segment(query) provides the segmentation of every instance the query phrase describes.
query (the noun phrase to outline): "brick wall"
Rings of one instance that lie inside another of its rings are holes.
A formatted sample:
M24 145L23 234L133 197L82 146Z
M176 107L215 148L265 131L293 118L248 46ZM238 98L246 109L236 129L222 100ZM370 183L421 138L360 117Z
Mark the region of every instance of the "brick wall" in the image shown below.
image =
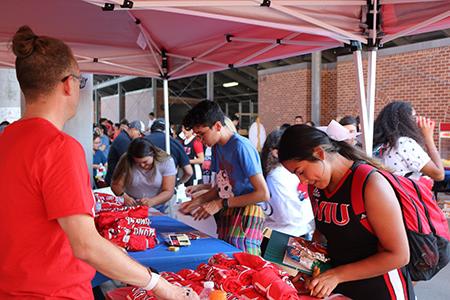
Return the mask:
M401 53L391 53L392 49L380 50L378 55L377 64L375 117L383 106L394 100L405 100L411 102L419 115L424 115L432 118L438 122L450 122L450 46L444 46L435 48L403 52L401 48L396 49ZM259 77L259 113L266 128L271 132L276 126L286 122L292 123L295 115L299 114L303 115L305 120L310 119L310 105L311 91L310 68L309 65L300 70L262 74ZM321 75L321 124L326 125L331 119L341 117L345 115L359 115L359 102L356 91L355 67L351 58L344 57L339 59L336 65L323 65ZM367 61L364 59L364 72L367 73Z
M274 130L276 126L286 123L294 124L294 117L301 114L306 122L311 114L311 72L309 66L305 62L299 69L287 72L267 74L259 76L258 81L258 112L265 127L268 132Z

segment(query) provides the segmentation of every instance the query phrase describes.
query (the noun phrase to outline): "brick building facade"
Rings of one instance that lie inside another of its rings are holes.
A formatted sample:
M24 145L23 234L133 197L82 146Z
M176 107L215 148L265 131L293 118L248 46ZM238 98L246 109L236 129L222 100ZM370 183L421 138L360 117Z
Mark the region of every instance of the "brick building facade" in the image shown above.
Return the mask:
M445 39L379 50L377 59L376 94L375 116L386 103L395 100L403 100L411 102L418 114L430 117L438 122L450 122L450 38ZM293 123L295 115L302 115L305 121L309 120L311 115L311 70L309 62L300 64L259 71L258 75L259 105L259 114L263 123L268 131L284 123ZM321 79L321 125L325 125L331 120L347 115L359 115L359 102L356 91L356 71L351 55L338 57L337 63L327 64L322 64ZM364 59L364 72L366 77L368 60Z

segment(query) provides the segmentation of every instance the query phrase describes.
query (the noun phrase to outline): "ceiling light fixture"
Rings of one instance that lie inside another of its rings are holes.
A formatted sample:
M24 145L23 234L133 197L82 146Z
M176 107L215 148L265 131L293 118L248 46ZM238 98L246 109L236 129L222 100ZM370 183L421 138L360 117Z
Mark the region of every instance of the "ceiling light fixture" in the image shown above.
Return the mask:
M225 84L224 82L223 87L227 88L232 87L239 85L239 83L237 82L228 82L226 83Z

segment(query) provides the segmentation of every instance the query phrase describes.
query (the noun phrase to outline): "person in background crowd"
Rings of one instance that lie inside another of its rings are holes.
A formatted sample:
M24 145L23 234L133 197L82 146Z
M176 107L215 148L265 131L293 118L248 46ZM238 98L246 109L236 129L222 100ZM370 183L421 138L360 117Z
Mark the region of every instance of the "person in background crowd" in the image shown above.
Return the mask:
M120 133L121 131L120 123L114 123L114 135L112 141L114 141Z
M181 141L186 154L189 158L189 161L193 169L194 174L185 184L185 186L190 186L200 184L202 183L202 170L201 166L204 161L204 149L203 145L199 139L195 136L192 129L188 130L182 125L182 131L185 139Z
M101 136L94 132L93 137L93 165L92 163L93 171L93 175L95 186L98 188L107 186L106 182L105 182L103 173L107 170L107 159L104 154L100 149L102 145Z
M396 101L390 103L383 108L376 119L374 125L374 149L376 149L376 156L380 157L383 163L394 170L396 174L419 180L422 174L429 176L436 181L440 181L444 179L444 168L440 156L433 139L433 134L435 122L425 117L417 116L410 103L401 101Z
M305 124L312 127L315 127L315 123L312 121L307 121Z
M146 129L147 132L150 132L151 131L151 127L155 119L155 115L154 112L150 112L148 115L148 123Z
M327 249L332 268L313 278L309 285L311 295L321 298L329 296L331 292L340 293L355 300L416 299L408 273L404 267L409 261L409 246L400 206L395 193L389 182L379 172L374 172L368 177L364 191L352 191L353 169L362 162L380 168L379 163L367 157L363 153L344 141L334 141L324 131L305 125L293 125L284 132L279 145L278 156L281 163L302 182L313 186L314 192L310 196L313 203L316 225L316 235L323 234L327 241ZM350 196L354 192L363 193L367 219L376 234L370 233L361 223L361 219L352 212Z
M249 140L234 133L224 125L224 114L216 102L206 100L201 102L189 111L182 124L187 128L192 128L198 137L208 146L212 147L213 158L212 165L212 170L215 174L215 185L208 191L197 197L193 197L191 201L185 202L180 206L180 211L185 214L192 214L195 219L203 219L215 214L217 226L218 237L222 239L244 251L254 254L260 254L260 248L264 218L264 213L257 203L269 200L269 193L262 172L259 156L255 148L250 144Z
M2 133L7 126L11 124L7 121L4 121L0 123L0 133Z
M132 141L126 153L121 158L114 172L111 185L112 191L119 196L123 196L126 205L130 206L141 205L151 206L163 212L168 208L164 204L172 198L174 191L177 171L173 159L167 153L151 144L149 141L143 138L137 138Z
M346 140L346 142L353 146L357 146L358 144L356 137L358 133L358 124L356 118L355 118L351 116L344 116L344 117L340 119L339 124L343 125L349 132L353 137L350 139ZM361 148L361 145L358 146Z
M125 118L121 120L120 123L120 128L121 130L128 129L128 127L129 123L127 119L126 120Z
M303 117L301 115L297 115L296 117L295 115L294 124L298 125L296 124L303 124L304 122Z
M115 132L114 125L114 124L111 120L107 120L108 125L109 124L107 128L108 130L105 134L108 136L111 141L113 140Z
M101 124L99 126L100 130L99 134L101 142L101 146L100 149L103 153L105 157L108 157L111 142L108 136L107 135L107 127Z
M240 120L239 115L235 114L233 114L229 119L231 120L233 124L235 129L236 129L236 133L240 128Z
M278 156L278 148L279 142L284 131L282 130L277 130L270 133L265 142L262 150L261 157L263 167L263 171L270 193L270 200L263 203L263 209L266 215L265 226L283 233L294 236L303 236L310 240L315 227L314 222L314 217L310 200L307 193L299 190L300 181L295 175L291 173L279 163Z
M109 135L112 129L111 126L111 124L109 123L107 118L100 118L99 122L100 124L105 126L107 130L106 130L104 134L108 136L109 138Z
M106 276L153 292L156 297L163 299L198 299L197 295L191 290L172 285L132 259L119 248L99 235L94 224L94 202L90 182L90 177L83 148L76 140L62 131L64 124L76 114L80 91L86 84L86 79L80 75L80 70L70 48L61 41L50 37L35 35L28 26L21 26L13 38L11 47L16 57L15 65L17 78L25 99L25 111L22 119L11 124L0 137L0 187L2 191L2 208L0 212L0 235L4 246L0 247L0 299L87 299L93 299L91 283L96 269Z
M117 164L122 155L127 151L128 147L132 140L142 136L145 131L145 126L142 121L137 120L132 122L125 126L123 126L121 132L113 142L111 145L110 150L108 157L108 168L105 180L108 185L111 185L111 179Z
M182 146L178 141L171 137L170 138L170 152L173 159L176 167L182 169L183 174L176 184L181 184L186 182L190 179L193 174L193 170L189 162L189 158L186 154ZM165 123L164 119L156 119L153 123L151 130L151 134L145 136L144 138L151 142L154 145L165 151L166 151L165 138Z

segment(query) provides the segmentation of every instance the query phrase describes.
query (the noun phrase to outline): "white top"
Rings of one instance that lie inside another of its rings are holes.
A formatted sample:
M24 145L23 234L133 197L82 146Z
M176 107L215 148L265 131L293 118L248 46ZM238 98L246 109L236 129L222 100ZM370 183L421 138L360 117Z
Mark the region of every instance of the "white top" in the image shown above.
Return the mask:
M177 174L177 170L172 157L169 157L168 159L162 162L157 162L155 159L153 168L147 171L143 169L136 165L131 168L131 180L130 184L125 186L125 192L132 197L136 199L140 199L146 197L153 197L157 195L161 192L163 177L166 176L173 176Z
M266 139L266 132L264 127L260 122L258 127L258 122L254 122L250 127L249 132L249 139L253 146L260 152L262 148ZM259 130L259 137L258 134L258 128Z
M271 196L269 202L263 202L263 209L266 215L265 226L278 231L294 236L300 236L309 233L315 229L314 217L310 200L307 194L298 191L298 186L300 182L297 176L291 173L281 165L271 171L266 178L267 183Z
M394 174L404 176L407 174L412 172L412 175L408 178L417 179L422 175L420 171L431 159L425 151L414 139L407 137L400 137L397 142L397 145L384 153L381 159L384 164L389 167L395 170Z

